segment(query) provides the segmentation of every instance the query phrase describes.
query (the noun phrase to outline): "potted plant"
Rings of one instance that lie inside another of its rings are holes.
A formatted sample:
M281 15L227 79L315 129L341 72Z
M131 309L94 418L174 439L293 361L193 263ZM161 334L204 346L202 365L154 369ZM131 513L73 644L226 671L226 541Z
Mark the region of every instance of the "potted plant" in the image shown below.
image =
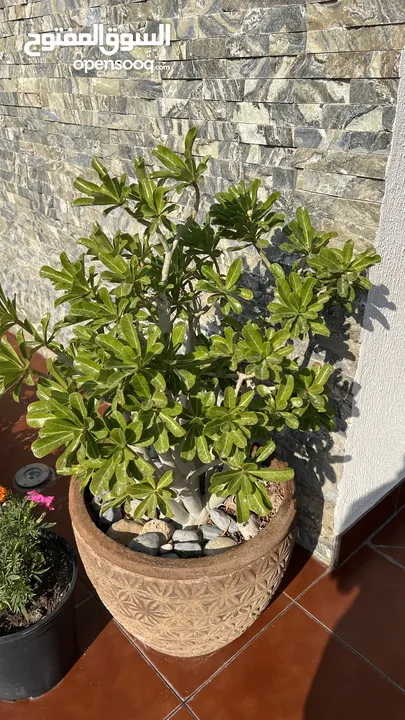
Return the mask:
M77 542L85 567L102 600L124 628L154 648L175 655L200 655L217 649L241 634L265 607L280 582L293 547L295 512L293 470L275 460L276 437L286 426L295 430L331 428L333 411L328 401L327 381L334 369L328 364L312 364L309 351L300 361L295 340L305 341L313 348L316 337L329 334L325 318L332 304L343 305L349 314L357 291L372 286L363 271L380 260L373 249L355 255L351 240L341 249L329 246L336 233L321 233L312 226L307 210L300 208L290 223L274 208L279 194L263 195L259 179L246 185L243 181L218 196L203 220L199 222L200 186L209 158L197 159L193 153L196 130L188 132L182 156L161 145L153 153L163 168L152 172L140 158L135 161L136 183L111 176L98 159L92 160L99 184L78 178L74 185L83 195L73 204L104 207L104 216L119 208L138 222L139 233L117 232L111 239L97 223L91 236L78 241L86 250L75 262L62 253L60 270L43 266L40 276L50 279L59 295L55 305L69 304L67 314L50 329L48 314L39 328L18 316L13 302L2 295L2 331L19 326L20 357L3 338L0 348L0 371L5 389L33 381L32 354L43 347L54 354L48 362L48 377L38 377L37 400L28 409L28 423L40 432L31 449L38 458L64 447L57 463L58 473L75 476L70 488L70 510ZM223 271L223 240L231 251L255 252L266 273L263 283L274 294L268 308L258 308L251 290L244 284L240 255ZM277 227L282 228L287 240L280 248L293 257L288 272L269 260L265 252ZM272 506L272 486L283 499L276 515ZM174 221L185 209L193 201L194 208L186 219ZM67 344L58 339L61 329L72 331Z
M53 524L44 522L45 512L38 515L36 509L41 506L53 511L53 497L31 491L24 496L0 487L0 699L10 701L39 696L50 690L59 682L74 663L76 652L73 592L77 575L77 566L72 549L65 540L49 530Z

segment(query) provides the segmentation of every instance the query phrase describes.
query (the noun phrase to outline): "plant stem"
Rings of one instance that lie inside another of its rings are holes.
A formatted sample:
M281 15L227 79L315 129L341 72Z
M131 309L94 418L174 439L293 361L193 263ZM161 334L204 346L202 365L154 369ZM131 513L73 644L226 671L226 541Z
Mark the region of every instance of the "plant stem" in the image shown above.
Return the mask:
M200 203L201 196L200 191L198 184L198 183L194 182L192 186L194 188L195 194L194 215L194 219L198 214Z
M34 374L38 376L38 377L49 378L49 373L47 373L31 368L33 373Z
M202 474L222 463L223 461L218 458L214 458L212 462L203 465L192 473L187 478L187 482L192 482Z
M309 333L309 335L308 344L306 349L300 366L300 370L302 370L308 367L316 344L313 337L312 333Z
M235 388L235 397L237 397L239 393L241 387L244 381L249 379L255 376L255 373L247 374L242 373L238 371L237 373L238 375L238 379Z
M267 257L263 250L255 245L256 250L258 253L261 259L265 265L267 269L271 272L271 266L272 264Z

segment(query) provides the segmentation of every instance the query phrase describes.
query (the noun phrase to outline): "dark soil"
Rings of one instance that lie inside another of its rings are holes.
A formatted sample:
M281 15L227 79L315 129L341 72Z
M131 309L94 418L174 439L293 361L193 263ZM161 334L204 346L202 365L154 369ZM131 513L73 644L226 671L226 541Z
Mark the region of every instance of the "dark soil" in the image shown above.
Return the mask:
M28 620L21 614L14 614L7 611L0 612L0 636L8 635L29 627L35 624L48 615L54 610L63 598L69 588L72 578L72 560L57 543L50 539L46 538L43 543L43 550L47 563L48 570L42 576L35 589L36 597L33 603L27 608Z

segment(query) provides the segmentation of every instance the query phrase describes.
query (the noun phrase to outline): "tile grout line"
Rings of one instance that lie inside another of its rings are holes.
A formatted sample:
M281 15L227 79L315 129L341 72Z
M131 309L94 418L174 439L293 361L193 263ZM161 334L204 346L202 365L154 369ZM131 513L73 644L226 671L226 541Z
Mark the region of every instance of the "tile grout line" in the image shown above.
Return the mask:
M85 598L81 601L75 605L75 610L81 607L87 602L91 599L95 599L94 596L94 594L92 594L88 596L90 597Z
M315 580L309 585L300 593L294 598L290 596L287 592L283 591L283 594L287 597L293 602L299 598L308 591L313 588L316 584L330 573L331 573L331 568L325 568L324 572Z
M179 705L164 718L164 720L170 720L176 715L179 710L186 706L184 702L183 702Z
M405 507L405 502L399 507L397 507L387 520L381 525L371 534L363 540L363 541L359 546L354 549L352 553L341 563L334 568L335 570L343 566L347 562L363 547L367 545L374 547L372 543L372 538L374 537L392 521Z
M363 544L366 544L367 542L371 542L372 538L373 538L393 520L405 507L405 503L400 506L401 507L396 507L394 513L367 538L366 539Z
M121 625L113 619L114 623L134 648L154 671L160 678L164 683L174 694L183 706L185 700L172 684L160 671L153 663L148 657L133 641L131 637Z
M376 666L346 641L329 628L321 621L304 607L297 602L293 601L294 605L301 610L310 618L327 631L331 636L335 638L344 646L351 651L373 669L386 680L395 687L405 694L405 688L403 688Z
M199 720L198 716L194 713L194 711L185 703L187 702L182 702L182 704L176 707L164 720L171 720L177 714L180 709L185 708L195 720Z
M403 571L405 570L405 567L400 563L393 558L386 554L381 550L380 550L378 546L374 546L369 543L366 545L377 554L393 564L399 568ZM396 549L398 548L393 548Z
M191 700L218 675L251 645L262 633L269 628L283 615L288 611L293 603L292 600L287 607L278 614L249 641L232 656L205 681L195 690L184 699L187 704Z
M396 505L395 510L396 512L405 507L405 502L401 503L403 504L399 506L400 498L400 490L401 486L405 479L404 477L403 479L398 485L398 492Z
M184 707L186 707L188 711L192 716L195 720L199 720L198 716L196 714L192 709L191 706L190 708L186 702L184 703Z

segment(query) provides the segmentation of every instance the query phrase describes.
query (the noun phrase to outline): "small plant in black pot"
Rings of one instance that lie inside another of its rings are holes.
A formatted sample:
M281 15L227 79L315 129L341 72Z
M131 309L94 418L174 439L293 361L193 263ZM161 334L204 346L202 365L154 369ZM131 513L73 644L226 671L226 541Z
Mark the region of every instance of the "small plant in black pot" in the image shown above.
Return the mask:
M38 515L37 508L42 507L53 511L53 497L45 496L34 490L24 495L16 494L0 486L0 700L13 700L40 696L55 686L63 677L73 664L76 654L73 593L77 575L77 565L71 548L64 539L49 530L54 524L45 522L46 511Z

